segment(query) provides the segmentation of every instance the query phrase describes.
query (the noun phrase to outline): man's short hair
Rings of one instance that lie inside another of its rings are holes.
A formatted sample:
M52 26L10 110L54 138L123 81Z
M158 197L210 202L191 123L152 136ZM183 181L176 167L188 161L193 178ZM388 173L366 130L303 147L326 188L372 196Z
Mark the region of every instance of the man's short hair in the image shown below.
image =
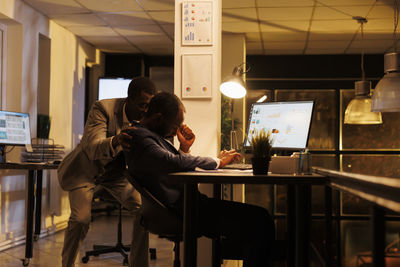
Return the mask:
M133 78L129 85L128 90L128 97L135 97L141 94L141 92L144 92L148 94L155 95L157 91L156 86L149 78L145 77L136 77L134 78Z
M151 100L149 104L148 109L145 115L145 117L149 117L153 115L153 114L160 113L167 119L175 118L176 117L178 113L180 108L184 111L184 107L182 103L179 98L175 95L171 93L167 92L160 92L155 95Z

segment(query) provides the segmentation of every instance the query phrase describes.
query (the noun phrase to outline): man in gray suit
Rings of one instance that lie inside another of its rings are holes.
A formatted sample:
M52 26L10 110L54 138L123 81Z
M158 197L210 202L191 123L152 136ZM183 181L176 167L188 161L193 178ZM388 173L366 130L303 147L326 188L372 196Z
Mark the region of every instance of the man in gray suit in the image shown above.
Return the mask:
M62 267L69 267L73 266L83 240L88 232L91 216L91 205L95 186L100 185L110 193L126 208L134 215L132 244L129 263L131 267L148 267L148 234L140 224L139 216L135 216L141 204L140 195L126 179L128 175L121 151L129 147L130 136L125 132L130 126L132 121L139 121L147 109L150 100L156 92L155 84L146 77L138 77L133 79L129 85L127 98L109 99L96 101L89 112L82 139L76 148L64 158L58 169L58 175L61 187L69 193L71 213L65 235L62 253Z
M130 150L124 152L129 172L134 180L151 193L166 206L174 209L181 219L183 212L183 185L170 184L168 180L168 172L191 171L198 167L204 169L215 169L224 166L238 158L238 153L231 151L223 151L218 158L192 156L187 153L195 138L192 132L182 125L184 118L184 106L175 95L167 93L159 93L152 98L147 112L139 123L134 125L138 129L127 131L132 136ZM203 235L212 238L223 238L223 253L242 258L246 267L262 267L269 266L271 248L274 241L274 224L266 209L253 205L210 198L198 192L199 206L198 212L199 224L198 235ZM181 151L177 150L167 139L176 135L181 142ZM166 223L162 218L157 218L159 222Z

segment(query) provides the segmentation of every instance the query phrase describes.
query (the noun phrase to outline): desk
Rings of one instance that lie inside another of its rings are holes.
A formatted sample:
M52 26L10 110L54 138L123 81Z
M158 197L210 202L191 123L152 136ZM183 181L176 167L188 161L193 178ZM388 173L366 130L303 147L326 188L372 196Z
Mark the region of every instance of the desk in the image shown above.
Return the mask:
M23 163L0 163L0 169L17 169L28 170L28 191L26 213L26 236L25 253L25 257L22 261L24 266L28 266L29 262L33 255L33 240L37 240L40 234L41 226L41 213L42 191L42 174L44 169L57 169L59 165L51 164ZM36 185L36 193L35 190L35 183ZM33 231L35 225L35 229L33 233ZM35 192L36 194L36 200L35 197Z
M292 175L282 174L254 175L250 172L240 171L221 170L223 171L199 172L182 172L169 174L169 181L173 183L184 184L184 224L183 229L184 251L184 267L197 267L197 248L196 227L196 191L199 183L218 184L222 184L226 183L233 184L267 184L288 185L288 234L289 244L288 253L290 264L287 266L306 267L310 266L308 257L309 249L309 241L311 213L311 203L310 199L311 191L311 185L326 185L326 177L317 174L307 175Z

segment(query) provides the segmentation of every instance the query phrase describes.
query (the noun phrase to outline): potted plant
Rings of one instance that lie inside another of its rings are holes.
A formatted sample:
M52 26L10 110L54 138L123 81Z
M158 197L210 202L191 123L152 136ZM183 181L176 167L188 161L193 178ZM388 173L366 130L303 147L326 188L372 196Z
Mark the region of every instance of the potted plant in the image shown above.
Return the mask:
M259 130L261 131L256 131L251 134L251 138L250 143L252 149L252 153L253 157L251 158L253 170L253 174L268 174L269 163L271 158L271 152L272 144L271 133L269 130L268 132L263 129Z

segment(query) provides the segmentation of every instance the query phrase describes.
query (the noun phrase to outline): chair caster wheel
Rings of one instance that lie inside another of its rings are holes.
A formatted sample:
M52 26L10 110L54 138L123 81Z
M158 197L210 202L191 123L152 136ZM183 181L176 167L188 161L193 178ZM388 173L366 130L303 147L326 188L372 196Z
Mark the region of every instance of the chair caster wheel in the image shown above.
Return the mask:
M30 259L28 258L23 258L25 259L21 259L23 266L28 266L30 261Z
M124 258L123 263L124 266L128 266L128 259L126 258Z
M87 256L83 256L85 257L81 257L83 258L81 259L84 264L85 262L85 264L89 261L89 257Z

